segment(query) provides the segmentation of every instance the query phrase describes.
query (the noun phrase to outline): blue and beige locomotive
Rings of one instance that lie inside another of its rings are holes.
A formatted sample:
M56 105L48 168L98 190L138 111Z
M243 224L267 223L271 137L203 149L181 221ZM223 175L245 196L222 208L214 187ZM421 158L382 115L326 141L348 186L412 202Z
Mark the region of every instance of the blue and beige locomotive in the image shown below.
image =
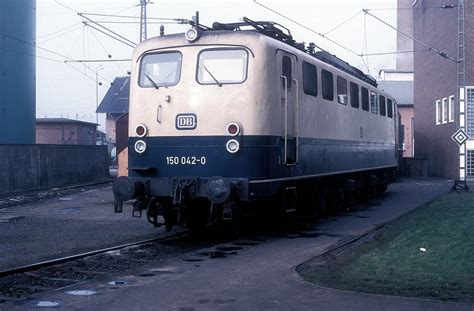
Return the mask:
M134 213L145 211L150 222L157 226L161 225L158 215L163 216L168 231L173 225L184 225L192 228L204 226L208 223L235 219L242 208L273 200L275 213L291 211L300 205L323 209L330 203L337 206L353 195L362 196L384 191L397 170L398 158L396 103L389 95L378 89L374 79L325 51L315 51L315 46L296 43L287 29L273 22L256 22L244 17L243 22L228 24L214 23L212 28L202 26L197 22L184 34L175 34L152 38L139 44L133 52L129 114L128 177L120 177L114 182L115 210L120 213L124 201L134 199Z

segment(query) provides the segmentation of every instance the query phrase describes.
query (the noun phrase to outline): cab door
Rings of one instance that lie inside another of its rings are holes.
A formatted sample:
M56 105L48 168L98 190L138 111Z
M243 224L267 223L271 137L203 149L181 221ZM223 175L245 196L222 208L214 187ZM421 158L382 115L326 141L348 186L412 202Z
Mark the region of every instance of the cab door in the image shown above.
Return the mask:
M285 165L295 165L298 161L298 103L299 99L298 96L299 82L296 75L297 56L280 50L278 50L277 55L279 79L279 86L281 102L281 111L282 119L281 123L283 144L282 149L282 159L281 163Z

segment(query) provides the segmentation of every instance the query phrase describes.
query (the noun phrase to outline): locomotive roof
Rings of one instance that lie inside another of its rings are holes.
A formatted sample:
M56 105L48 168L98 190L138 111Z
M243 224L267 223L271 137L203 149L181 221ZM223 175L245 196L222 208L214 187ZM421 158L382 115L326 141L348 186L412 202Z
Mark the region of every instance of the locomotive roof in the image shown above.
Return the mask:
M243 22L235 23L221 23L215 22L211 28L192 21L188 23L197 29L204 35L220 34L227 33L234 33L245 34L258 33L288 45L317 59L351 75L377 88L378 84L376 80L372 76L364 74L362 71L334 55L324 50L319 51L315 51L316 45L310 42L306 47L304 43L297 43L293 38L289 29L279 24L269 21L253 21L243 16ZM183 34L173 34L165 36L168 38L184 38Z
M245 27L251 27L255 30L253 30L289 45L339 69L370 84L375 87L377 87L377 81L372 77L363 73L362 71L339 58L322 49L316 52L314 48L318 47L313 43L309 43L306 48L304 43L297 43L293 38L289 29L277 23L269 21L253 21L246 17L242 17L243 22L235 23L222 23L214 22L211 29L208 28L204 30L218 30L240 31Z

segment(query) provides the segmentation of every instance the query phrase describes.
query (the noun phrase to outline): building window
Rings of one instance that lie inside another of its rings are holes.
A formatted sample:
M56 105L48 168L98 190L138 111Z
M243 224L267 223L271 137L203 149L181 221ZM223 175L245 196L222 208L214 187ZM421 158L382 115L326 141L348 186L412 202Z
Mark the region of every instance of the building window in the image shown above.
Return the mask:
M442 112L441 106L441 102L442 101L438 100L436 102L436 123L437 125L441 124Z
M467 165L466 177L470 178L474 177L474 150L467 150L467 161L466 165Z
M359 88L357 84L352 82L350 82L350 96L351 106L355 108L359 108Z
M454 122L454 95L453 95L449 97L449 114L448 112L449 118L449 122Z
M442 101L442 123L444 124L448 122L448 100L447 98L443 98Z
M374 92L371 91L370 94L371 112L375 114L378 114L378 95Z
M362 109L366 111L369 111L369 96L368 89L362 86L361 91Z
M468 135L472 137L474 134L474 88L467 88L466 91L466 105L467 109L466 118L467 131Z
M302 70L303 68L303 89L304 93L308 95L317 96L317 90L318 92L317 83L317 70L316 66L309 63L303 61Z
M334 100L334 93L333 78L333 74L330 72L323 69L322 72L322 94L324 99L332 101Z

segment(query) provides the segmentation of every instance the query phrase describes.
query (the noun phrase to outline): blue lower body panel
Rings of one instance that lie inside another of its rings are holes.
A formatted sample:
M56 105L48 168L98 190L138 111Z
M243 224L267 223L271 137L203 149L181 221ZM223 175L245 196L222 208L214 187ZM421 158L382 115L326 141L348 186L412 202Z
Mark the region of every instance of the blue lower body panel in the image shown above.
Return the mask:
M294 165L285 165L284 138L277 136L241 136L236 138L240 144L240 150L233 154L226 151L226 142L233 137L225 136L183 136L179 137L146 137L141 139L147 143L147 149L141 154L135 152L134 145L138 138L129 138L129 178L149 182L150 196L173 196L177 180L193 179L196 186L196 196L205 196L207 179L218 176L240 185L240 198L247 199L269 195L275 190L275 186L268 187L263 184L272 185L293 180L395 167L397 163L394 143L372 143L309 138L299 138L298 143L298 154L296 154L296 143L288 144L287 159Z

